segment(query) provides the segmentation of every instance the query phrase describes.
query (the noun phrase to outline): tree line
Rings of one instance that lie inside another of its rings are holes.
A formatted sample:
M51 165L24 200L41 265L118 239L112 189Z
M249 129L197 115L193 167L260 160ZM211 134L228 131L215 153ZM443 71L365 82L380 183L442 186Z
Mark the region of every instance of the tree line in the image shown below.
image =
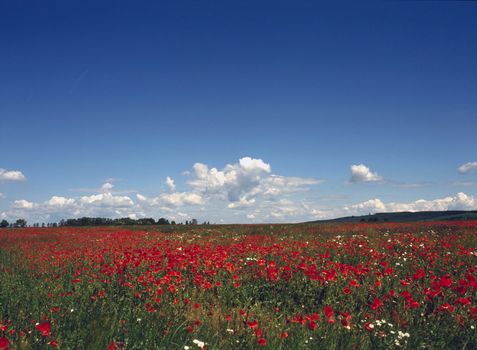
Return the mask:
M177 223L173 220L170 221L165 218L159 218L157 221L153 218L145 218L133 219L128 217L124 218L117 218L115 219L99 217L80 217L82 218L63 219L58 222L48 223L35 223L30 226L35 227L47 227L70 226L112 226L135 225L183 225L183 223ZM27 221L23 219L19 219L14 222L9 222L5 219L0 222L0 227L4 228L9 227L27 227ZM197 225L198 223L197 219L193 219L185 222L185 225ZM202 224L210 224L209 222L205 222Z

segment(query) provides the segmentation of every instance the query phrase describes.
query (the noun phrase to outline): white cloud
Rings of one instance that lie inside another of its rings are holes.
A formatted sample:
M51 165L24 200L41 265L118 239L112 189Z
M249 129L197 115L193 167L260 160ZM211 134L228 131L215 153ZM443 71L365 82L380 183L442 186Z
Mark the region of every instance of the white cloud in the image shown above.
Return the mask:
M26 181L26 178L21 171L15 170L7 170L0 168L0 181Z
M368 167L363 164L358 164L360 165L352 165L351 168L351 176L349 180L350 183L374 182L382 181L383 180L382 176L380 176L376 173L371 172L371 171Z
M349 207L345 207L345 211L348 211L353 213L364 214L380 212L385 212L386 210L386 206L380 199L376 198L375 199L371 199L367 201L353 205Z
M164 184L164 192L152 196L136 193L134 199L126 195L119 195L125 191L117 191L111 182L106 182L98 189L81 189L94 194L68 198L57 194L44 202L35 203L24 200L18 201L8 210L3 213L11 217L25 217L37 221L86 216L128 217L158 217L163 216L176 221L189 220L193 218L215 222L229 222L233 221L242 222L252 219L256 221L285 221L306 219L310 212L303 204L295 202L293 197L310 189L323 181L314 178L288 177L271 173L271 165L259 158L243 157L235 163L227 164L221 168L210 167L202 163L194 163L192 171L186 173L188 190L180 192L176 191L176 183L172 177L166 177Z
M292 177L288 177L277 175L272 175L262 180L260 187L259 192L266 196L279 196L283 194L290 193L294 193L301 192L309 190L309 186L317 185L323 182L322 180L311 178Z
M31 209L36 205L32 202L30 202L26 200L21 199L23 200L15 200L13 203L13 208L20 209Z
M168 194L162 194L158 197L157 197L159 201L164 203L166 205L178 206L191 205L198 205L203 203L203 199L201 195L197 193L185 192L175 192Z
M477 162L469 162L462 165L457 169L459 173L464 174L466 174L472 172L477 172Z
M67 198L58 196L53 196L45 203L48 205L52 207L64 207L69 205L73 205L75 204L75 200L71 198Z
M430 200L421 199L408 203L395 203L393 202L385 204L379 199L373 199L360 203L344 207L344 211L339 211L336 216L345 215L361 215L370 213L385 212L396 212L407 211L411 212L422 211L435 211L458 210L477 210L477 198L471 195L468 195L462 192L458 192L455 196L451 196Z
M241 198L240 200L236 202L232 202L227 205L228 208L231 209L236 209L245 208L253 206L256 203L256 199L254 198L250 198L252 199L248 200L245 198Z
M113 189L114 185L109 182L104 183L101 187L101 192L105 193L109 193Z
M2 193L0 193L0 199L3 199L7 197Z
M169 190L170 191L172 192L175 191L175 183L173 179L171 177L167 176L166 179L165 183Z
M115 191L111 183L107 182L90 194L74 197L56 195L43 202L31 202L25 199L15 200L9 209L3 211L0 215L9 220L24 218L31 222L48 222L68 218L85 216L128 217L138 218L145 217L164 217L179 222L195 218L200 221L223 222L296 222L389 211L417 211L424 210L477 209L477 200L474 196L460 192L453 196L428 200L424 199L404 203L394 202L384 202L377 197L360 203L344 205L348 197L331 199L327 197L318 197L311 191L313 187L321 183L320 179L287 176L272 174L271 166L262 160L245 157L234 163L217 168L201 163L194 164L192 171L188 173L186 183L190 187L185 191L176 191L175 181L170 177L166 177L164 192L153 195L136 194L131 198L122 191ZM362 164L355 166L355 178L357 182L377 181L382 178Z
M187 192L174 192L172 193L163 193L155 197L151 197L149 198L141 194L137 194L136 196L142 206L146 206L160 208L164 208L179 207L187 205L199 205L204 203L204 199L199 193Z
M127 196L116 196L108 192L107 193L97 194L98 195L84 196L81 197L76 201L80 204L91 204L99 206L120 207L128 207L133 205L135 203Z
M248 172L252 172L256 171L260 172L263 171L267 173L271 173L271 168L270 164L264 163L262 159L254 159L250 157L244 157L239 160L240 167L247 171Z
M271 174L271 168L270 164L266 163L261 159L256 159L249 157L240 158L238 163L232 164L227 164L223 169L209 168L206 164L198 163L194 164L192 173L189 173L190 177L188 183L194 191L202 194L207 197L215 197L229 203L227 207L231 209L237 209L252 205L261 197L273 198L286 194L290 194L305 191L311 186L321 183L321 180L310 178L288 177Z

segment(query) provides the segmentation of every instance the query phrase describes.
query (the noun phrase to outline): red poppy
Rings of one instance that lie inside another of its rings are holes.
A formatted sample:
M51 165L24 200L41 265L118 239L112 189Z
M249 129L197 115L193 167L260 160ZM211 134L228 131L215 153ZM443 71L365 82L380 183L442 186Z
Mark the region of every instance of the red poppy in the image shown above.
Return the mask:
M374 327L374 325L372 323L368 322L364 324L364 328L368 331L370 332L373 331Z
M470 298L459 298L455 300L455 304L467 305L471 304L471 302Z
M342 319L341 322L343 326L347 329L350 329L351 328L350 325L349 321L346 319Z
M378 298L375 298L371 304L370 307L374 310L378 309L379 307L383 306L383 302Z
M444 277L443 275L439 281L439 286L444 287L449 287L451 286L453 282L449 275L445 275Z
M342 289L343 293L343 294L347 295L351 294L351 289L347 287L346 287Z
M254 321L251 321L247 322L247 325L252 329L254 329L258 327L258 323L255 319Z
M258 341L257 341L260 346L266 346L267 342L265 338L259 338Z
M111 341L107 349L108 350L119 350L119 348L114 340L112 341Z
M426 275L423 269L421 268L413 275L413 279L416 280L424 278Z
M327 318L331 318L333 315L333 311L331 307L327 306L325 306L323 311L325 315Z
M43 336L47 337L50 336L51 332L51 326L49 322L43 322L37 325L36 326L37 330L39 330Z
M0 349L8 349L9 344L9 340L5 337L0 337Z
M289 335L288 332L285 331L281 333L280 337L281 339L285 339L288 338Z

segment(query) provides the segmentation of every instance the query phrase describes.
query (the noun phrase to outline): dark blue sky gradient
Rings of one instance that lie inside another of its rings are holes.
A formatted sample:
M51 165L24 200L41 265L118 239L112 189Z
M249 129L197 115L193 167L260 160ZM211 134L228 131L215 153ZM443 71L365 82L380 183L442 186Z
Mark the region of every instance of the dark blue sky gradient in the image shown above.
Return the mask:
M394 1L352 2L276 1L270 2L242 1L90 1L3 1L0 6L0 168L19 169L28 177L27 185L5 184L0 191L12 198L44 199L58 192L65 193L75 187L95 187L109 177L121 178L121 187L156 192L165 176L181 177L180 173L199 161L219 168L244 156L260 158L271 164L273 173L325 179L330 187L323 192L348 192L358 200L381 194L395 200L417 199L415 194L394 188L380 189L375 193L341 185L349 178L349 165L364 163L390 180L408 182L428 181L439 184L418 190L422 196L432 197L450 194L458 190L445 185L457 178L455 167L476 159L477 149L477 1Z

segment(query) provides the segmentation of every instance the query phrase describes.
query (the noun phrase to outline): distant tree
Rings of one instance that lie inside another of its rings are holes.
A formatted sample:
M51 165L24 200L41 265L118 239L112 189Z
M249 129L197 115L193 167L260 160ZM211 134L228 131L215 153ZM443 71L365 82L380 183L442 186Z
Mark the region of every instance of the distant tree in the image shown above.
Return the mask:
M186 219L185 225L189 225L189 221L187 220Z
M9 226L9 224L7 220L3 219L0 223L0 227L5 228Z
M46 226L44 222L42 222L41 227L44 228Z
M173 219L170 224L172 225L176 225L176 223Z
M152 218L141 218L136 220L136 224L141 225L152 225L156 224L155 220Z
M25 227L27 225L27 221L24 219L20 219L16 220L16 221L14 225L16 227Z
M191 223L189 224L193 225L197 225L198 222L197 219L192 219Z
M160 218L157 222L158 225L168 225L170 224L168 220L164 218Z

